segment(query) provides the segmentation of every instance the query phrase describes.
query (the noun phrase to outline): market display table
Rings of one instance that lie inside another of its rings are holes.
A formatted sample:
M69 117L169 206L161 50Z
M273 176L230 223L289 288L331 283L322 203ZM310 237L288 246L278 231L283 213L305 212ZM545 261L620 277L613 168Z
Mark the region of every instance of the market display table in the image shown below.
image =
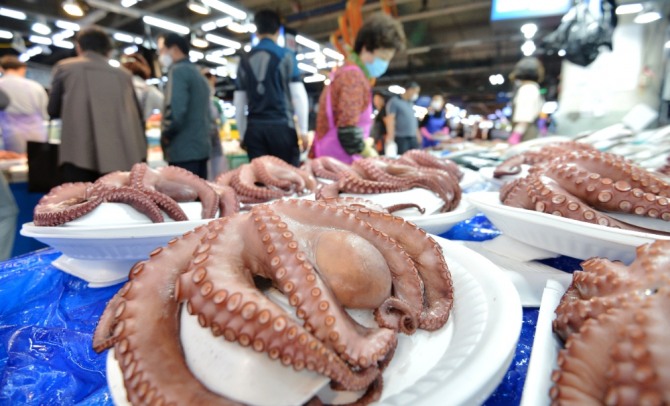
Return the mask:
M87 282L60 271L51 264L61 253L51 248L46 248L0 263L0 337L0 404L56 404L113 405L107 382L105 370L106 353L96 354L92 348L93 331L108 301L123 284L100 288L90 288ZM485 404L490 405L514 405L520 403L538 316L538 308L524 308L522 327L514 358L503 380ZM458 224L442 236L453 240L481 241L496 237L500 234L482 214ZM577 260L565 257L550 261L549 265L569 271L576 270Z

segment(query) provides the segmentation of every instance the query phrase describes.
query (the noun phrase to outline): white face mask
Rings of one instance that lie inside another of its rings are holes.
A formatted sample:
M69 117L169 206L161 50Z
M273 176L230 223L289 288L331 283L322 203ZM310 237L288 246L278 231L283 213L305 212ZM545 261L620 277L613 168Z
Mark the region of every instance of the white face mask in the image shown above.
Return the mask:
M411 101L414 102L419 99L419 95L420 94L416 93L411 96Z
M434 101L431 103L431 107L436 110L438 111L442 109L442 103L438 101Z
M158 57L159 62L163 67L167 69L168 68L172 65L173 61L172 57L167 53L166 53L159 55L159 59Z

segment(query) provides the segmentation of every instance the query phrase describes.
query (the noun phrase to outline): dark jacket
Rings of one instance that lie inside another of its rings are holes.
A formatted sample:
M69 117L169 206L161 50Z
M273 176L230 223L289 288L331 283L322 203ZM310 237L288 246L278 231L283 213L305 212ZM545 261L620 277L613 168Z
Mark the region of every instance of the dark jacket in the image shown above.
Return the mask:
M210 91L208 83L195 65L186 58L173 64L168 71L168 80L165 92L165 105L163 111L161 141L165 160L170 163L209 159L211 147L209 135L210 123Z

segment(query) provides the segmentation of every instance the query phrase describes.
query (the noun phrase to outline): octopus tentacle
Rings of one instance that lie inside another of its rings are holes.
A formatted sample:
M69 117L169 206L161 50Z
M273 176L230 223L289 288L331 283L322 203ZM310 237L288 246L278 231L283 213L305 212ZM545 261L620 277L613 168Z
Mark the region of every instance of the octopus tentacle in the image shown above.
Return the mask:
M266 251L271 256L274 269L268 275L282 292L289 297L289 303L296 308L298 317L305 319L305 325L318 338L327 343L353 365L357 365L365 368L384 358L387 352L394 348L397 341L395 334L392 330L381 328L369 329L357 324L344 310L335 297L329 287L335 284L325 284L318 275L324 275L325 266L319 262L319 253L312 259L299 250L299 246L293 239L293 233L287 231L286 223L281 222L280 217L274 214L289 213L290 210L282 210L282 205L273 205L272 210L268 208L262 214L260 209L253 209L254 214L258 215L257 219L269 217L271 221L263 220L264 227L259 231L267 247ZM285 254L275 251L278 243L289 247ZM294 226L295 233L299 233L303 231ZM318 273L311 264L317 264ZM297 221L304 220L296 216ZM317 251L320 243L316 242ZM294 209L298 205L292 205Z
M168 243L168 248L159 248L152 252L148 261L140 262L134 266L129 275L130 279L121 289L104 312L105 318L96 328L94 344L95 348L113 343L117 360L124 370L124 379L129 401L134 404L157 403L226 405L231 403L208 390L191 373L185 362L179 338L179 304L174 298L174 288L178 275L184 271L191 260L194 249L210 230L204 226Z
M34 210L33 217L35 226L57 226L68 222L80 217L85 214L90 212L103 202L101 198L87 199L87 192L92 184L90 183L67 183L51 189L51 191L40 199Z
M316 186L316 180L309 174L297 168L274 156L264 156L253 159L251 163L260 181L264 184L270 186L275 186L284 190L301 194L312 192Z
M255 184L260 181L257 176L251 165L242 165L237 175L232 177L230 184L237 192L241 197L242 200L247 197L252 199L265 201L279 199L285 196L287 192L280 190L260 187Z
M194 313L194 309L199 309L198 315L201 325L211 328L215 336L221 335L229 341L238 341L244 346L251 346L255 351L268 353L271 358L280 360L284 365L292 365L295 370L307 369L321 373L336 381L349 390L364 389L374 381L380 372L376 367L365 368L358 373L353 372L346 363L316 337L292 318L286 316L285 312L257 290L249 273L241 273L235 268L240 266L233 261L220 261L228 252L224 245L215 244L216 241L227 241L229 237L224 226L220 231L211 230L210 243L198 251L198 260L193 263L189 271L181 276L178 290L178 299L188 299L190 313ZM302 289L298 286L291 290L290 302L294 302ZM283 262L277 269L287 270L296 268ZM291 281L300 282L295 278L286 277L281 281L285 284ZM298 306L298 316L301 316L300 309L304 306ZM379 355L382 360L387 351Z
M456 163L448 159L440 159L425 151L415 149L407 151L398 159L398 163L404 163L415 166L434 168L445 171L459 180L464 176L462 172Z
M112 188L101 186L89 188L90 198L94 200L98 198L105 202L125 203L131 206L136 210L148 217L153 223L159 223L164 221L163 215L159 207L149 195L140 192L128 186Z
M207 182L210 187L216 192L219 197L219 217L226 217L234 214L240 211L240 200L237 194L233 188L229 186L224 185L220 185L212 182Z
M405 304L400 308L387 304L384 308L388 310L381 315L383 326L397 329L407 334L413 333L417 329L423 304L423 284L411 259L405 251L400 249L397 243L385 234L379 231L366 222L359 219L352 213L341 208L329 205L324 202L314 202L303 200L296 200L288 202L276 202L272 208L279 213L287 214L308 224L316 223L324 227L354 232L366 239L381 253L393 277L393 295ZM322 274L328 269L346 268L350 265L351 257L342 257L343 252L329 256L327 264L317 258L312 259ZM325 209L331 213L315 220L315 214ZM400 219L389 214L384 214L388 220ZM334 258L342 259L334 262ZM393 300L390 304L399 302Z
M396 217L393 222L385 221L384 214L364 209L358 209L355 213L376 228L387 234L397 241L407 252L413 261L424 285L424 306L421 315L419 328L431 331L439 329L447 322L453 303L453 284L448 266L443 257L440 245L424 231L412 223Z
M343 175L347 173L356 174L354 170L348 165L332 157L325 156L321 157L315 158L310 161L310 167L314 175L319 178L327 179L336 181Z

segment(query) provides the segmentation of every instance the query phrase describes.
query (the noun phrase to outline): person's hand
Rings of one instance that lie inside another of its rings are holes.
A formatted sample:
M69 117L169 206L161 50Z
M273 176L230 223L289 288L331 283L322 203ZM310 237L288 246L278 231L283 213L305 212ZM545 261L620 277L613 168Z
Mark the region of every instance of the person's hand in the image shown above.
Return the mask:
M376 157L379 155L374 147L374 139L369 137L369 138L364 139L364 141L365 145L363 150L361 151L360 155L364 157Z

